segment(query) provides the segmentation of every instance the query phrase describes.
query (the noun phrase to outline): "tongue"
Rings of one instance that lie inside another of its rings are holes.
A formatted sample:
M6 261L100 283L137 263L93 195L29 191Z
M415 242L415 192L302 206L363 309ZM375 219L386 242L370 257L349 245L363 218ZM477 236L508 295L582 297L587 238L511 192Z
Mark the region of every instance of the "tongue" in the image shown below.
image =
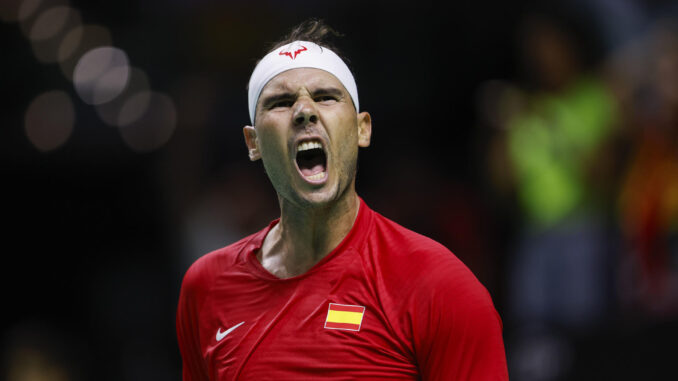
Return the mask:
M319 163L309 167L301 167L300 169L302 174L307 177L310 176L320 173L324 171L324 165L320 163Z

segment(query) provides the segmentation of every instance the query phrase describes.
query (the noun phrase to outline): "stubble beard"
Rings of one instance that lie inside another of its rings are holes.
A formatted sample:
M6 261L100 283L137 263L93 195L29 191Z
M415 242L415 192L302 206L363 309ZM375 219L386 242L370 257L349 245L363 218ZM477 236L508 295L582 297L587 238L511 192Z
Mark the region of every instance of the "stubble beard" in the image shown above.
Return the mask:
M335 168L334 170L338 172L338 180L332 184L326 184L322 187L318 189L307 191L296 189L294 185L295 181L292 177L299 176L295 168L288 174L286 170L275 168L278 166L270 166L266 160L262 160L265 173L277 193L281 209L283 208L283 203L289 203L294 206L301 209L313 209L320 210L330 208L342 199L353 186L357 172L357 154L343 169ZM340 173L346 173L347 175L343 175Z

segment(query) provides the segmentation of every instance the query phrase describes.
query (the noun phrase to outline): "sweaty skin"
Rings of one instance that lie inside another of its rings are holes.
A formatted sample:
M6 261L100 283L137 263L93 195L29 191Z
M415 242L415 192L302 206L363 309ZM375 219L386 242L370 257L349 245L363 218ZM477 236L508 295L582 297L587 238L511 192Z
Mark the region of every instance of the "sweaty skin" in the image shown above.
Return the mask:
M257 256L263 267L280 278L287 278L305 273L340 243L353 226L360 203L355 190L355 180L358 152L358 147L369 147L371 134L371 118L368 112L357 113L348 92L337 78L324 70L308 68L287 70L273 78L263 89L258 101L254 126L245 126L243 130L251 161L262 159L267 173L278 195L281 212L280 222L267 235ZM296 153L298 142L310 139L321 142L326 156L325 175L323 180L312 181L302 175L296 164Z

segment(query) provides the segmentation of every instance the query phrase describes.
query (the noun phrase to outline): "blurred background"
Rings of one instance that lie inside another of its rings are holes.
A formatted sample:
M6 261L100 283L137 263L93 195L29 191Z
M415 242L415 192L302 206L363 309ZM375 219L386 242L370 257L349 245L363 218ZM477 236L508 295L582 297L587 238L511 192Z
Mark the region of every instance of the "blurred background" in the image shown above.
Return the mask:
M0 165L3 226L1 344L2 379L10 381L123 380L180 380L180 358L174 331L174 316L182 275L197 257L256 231L278 216L277 200L260 163L249 163L241 132L248 119L245 87L256 60L292 26L310 17L322 18L346 36L335 42L348 57L358 83L361 105L373 118L373 146L361 151L357 190L373 209L409 228L441 241L466 263L489 290L502 317L511 380L674 379L678 320L678 5L676 1L622 0L519 1L479 0L463 5L389 1L140 0L136 1L1 0L0 5Z

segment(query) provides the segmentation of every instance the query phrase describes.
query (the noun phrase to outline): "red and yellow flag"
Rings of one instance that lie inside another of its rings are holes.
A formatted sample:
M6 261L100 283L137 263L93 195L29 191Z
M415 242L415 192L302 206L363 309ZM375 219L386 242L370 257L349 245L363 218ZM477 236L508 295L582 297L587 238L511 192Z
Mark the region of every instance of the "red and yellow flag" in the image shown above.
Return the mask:
M333 303L329 304L328 312L324 328L329 329L335 329L356 331L360 330L365 309L365 306L349 305Z

